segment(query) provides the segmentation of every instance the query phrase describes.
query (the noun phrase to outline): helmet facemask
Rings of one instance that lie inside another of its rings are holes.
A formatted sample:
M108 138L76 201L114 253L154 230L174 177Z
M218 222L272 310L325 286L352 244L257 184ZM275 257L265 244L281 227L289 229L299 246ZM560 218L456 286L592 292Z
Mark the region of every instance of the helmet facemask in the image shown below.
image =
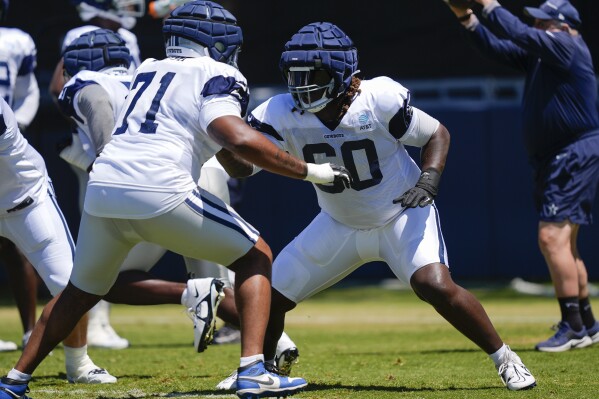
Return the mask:
M292 97L296 105L299 109L313 113L317 113L326 107L326 105L334 99L332 95L335 82L333 77L324 69L317 69L313 67L290 67L286 73L287 77L288 90Z

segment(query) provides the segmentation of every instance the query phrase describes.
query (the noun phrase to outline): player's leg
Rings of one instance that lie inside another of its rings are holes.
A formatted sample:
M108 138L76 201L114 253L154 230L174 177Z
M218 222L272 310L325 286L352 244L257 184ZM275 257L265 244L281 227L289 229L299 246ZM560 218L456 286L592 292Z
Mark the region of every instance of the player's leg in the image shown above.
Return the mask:
M580 313L588 334L594 344L595 343L599 342L599 321L596 320L593 313L589 298L588 274L584 263L578 251L577 244L577 239L579 231L579 225L576 225L572 235L571 246L573 253L577 265L579 285L579 301Z
M85 342L85 324L80 324L80 330L72 331L85 314L99 299L98 295L85 292L67 283L69 275L74 276L77 269L72 267L72 254L74 246L61 212L51 195L48 199L27 210L21 217L27 217L28 223L15 223L12 227L12 240L29 258L52 294L56 296L47 306L35 326L29 342L17 364L8 374L8 379L21 381L22 386L31 378L31 374L58 342L67 339L65 343L65 360L69 379L78 382L96 383L101 382L114 382L116 379L102 369L94 365L88 357ZM112 230L103 233L99 225L89 226L84 222L81 226L80 243L83 247L83 253L80 257L94 263L99 270L92 277L94 284L112 284L110 264L111 257L118 257L116 270L130 247L125 247L122 257L119 260L119 251L116 245L109 251L105 249L99 252L90 251L89 244L86 249L85 240L94 244L116 241L116 232ZM68 344L76 345L69 348Z
M26 345L36 320L37 287L38 283L37 276L33 267L27 259L10 240L0 237L0 258L6 266L6 270L19 312L23 329L23 336L22 343L23 347ZM7 346L0 344L0 352ZM15 349L16 345L12 344L10 347Z
M270 249L255 229L241 218L234 210L212 195L202 190L194 190L183 203L171 211L150 220L131 221L131 225L144 240L158 243L168 249L187 257L201 258L227 266L236 273L235 298L242 330L240 373L268 374L264 367L263 344L270 306L270 280L272 255ZM274 384L257 384L248 380L248 391L238 392L242 397L248 394L263 396L270 392L276 392L282 396L293 393L307 385L303 379L284 378L274 375L268 375ZM205 320L213 326L214 321Z
M409 282L415 292L419 297L433 306L435 310L459 331L486 352L494 362L504 383L511 390L531 388L536 385L535 379L522 363L519 357L504 344L479 301L469 292L455 283L452 279L447 266L447 253L440 227L438 211L434 205L430 206L406 209L401 215L382 230L380 240L382 254L395 274L404 282Z
M536 170L535 181L535 205L539 213L538 243L547 264L560 308L561 316L557 332L550 338L536 345L536 350L554 352L589 346L593 342L588 333L580 313L580 300L585 295L579 291L587 285L584 265L577 253L576 242L578 225L591 223L591 211L599 179L599 137L590 137L584 138L565 147L546 164Z

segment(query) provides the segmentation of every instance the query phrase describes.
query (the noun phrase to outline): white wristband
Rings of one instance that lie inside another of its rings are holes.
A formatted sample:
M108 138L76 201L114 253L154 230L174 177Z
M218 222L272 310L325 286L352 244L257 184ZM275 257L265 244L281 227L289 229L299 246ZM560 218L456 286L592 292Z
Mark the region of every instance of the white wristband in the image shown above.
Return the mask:
M322 164L307 163L307 175L304 180L309 181L316 184L320 184L333 183L335 175L330 163Z

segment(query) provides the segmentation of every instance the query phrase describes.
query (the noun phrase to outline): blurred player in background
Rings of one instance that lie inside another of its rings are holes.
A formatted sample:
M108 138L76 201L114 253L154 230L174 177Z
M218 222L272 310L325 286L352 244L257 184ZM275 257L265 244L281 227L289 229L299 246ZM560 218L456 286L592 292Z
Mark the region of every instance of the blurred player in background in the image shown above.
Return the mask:
M0 99L0 188L0 235L12 241L25 255L31 262L45 283L52 295L57 296L67 284L73 265L74 244L62 213L56 201L51 182L48 176L45 164L41 156L20 133L15 116L5 101ZM65 331L63 339L67 380L74 383L113 383L117 380L105 370L96 366L87 354L86 335L87 317L82 312ZM0 398L18 398L22 395L13 396L6 392L5 386L10 384L12 379L23 380L28 378L18 372L12 372L0 384Z
M468 5L450 7L466 29L475 46L485 54L496 60L526 73L526 78L522 109L524 139L534 177L534 200L539 215L538 242L549 269L562 316L555 334L535 347L539 351L556 352L585 347L599 341L599 322L595 320L589 299L588 277L585 265L577 249L577 239L580 225L590 224L592 220L591 210L599 181L599 114L597 108L597 82L590 52L578 30L581 22L578 12L567 0L551 0L544 3L539 8L525 7L524 12L534 19L534 27L527 26L494 0L475 0L483 6L481 23Z
M235 296L242 328L242 341L237 393L241 398L290 395L306 387L305 379L279 376L266 370L262 351L270 304L270 281L272 253L257 231L221 200L197 186L201 167L208 158L225 148L272 172L317 183L351 182L346 169L330 164L307 164L283 152L246 124L241 117L247 108L249 97L246 80L236 68L237 57L242 41L242 34L234 16L214 2L194 1L178 7L164 24L167 58L159 61L149 58L138 68L112 137L94 163L88 186L71 280L63 292L47 305L26 349L5 383L4 389L17 394L0 394L0 399L22 396L28 390L28 379L40 363L81 316L109 292L128 253L139 242L154 242L182 255L209 260L227 266L236 272ZM213 289L207 303L206 322L211 323L211 311L220 293Z
M72 41L87 32L100 28L108 29L117 33L124 40L129 51L131 60L127 71L132 75L141 62L137 38L130 30L135 26L137 18L141 18L145 13L145 0L71 0L72 4L76 6L80 17L86 25L72 29L66 33L61 46L61 59L56 65L49 89L51 95L57 98L63 88L66 81L63 75L63 63L62 54ZM109 317L110 307L109 303L101 300L89 313L88 343L90 346L110 349L121 349L129 346L128 340L119 336L111 326ZM67 140L59 144L60 150L60 157L72 165L80 164L94 161L96 155L88 143L80 141L85 137L79 135L79 131L74 127ZM71 167L78 179L80 212L82 209L88 177L87 171L77 167Z
M478 300L466 290L455 284L449 273L447 253L440 225L439 213L434 202L448 153L450 137L446 128L426 113L410 105L410 92L400 84L386 77L363 80L357 78L358 54L351 39L340 29L331 23L319 22L302 27L286 44L280 60L280 67L288 86L289 93L273 97L253 110L248 118L249 124L282 150L311 162L332 162L346 167L352 175L352 186L314 184L321 212L277 257L273 265L271 314L264 347L266 360L274 359L277 340L283 330L286 313L298 303L331 286L365 263L372 261L385 261L400 280L409 284L419 297L430 304L459 331L486 352L495 364L502 382L511 390L529 389L536 385L535 379L519 358L501 339ZM257 170L232 154L227 161L222 153L222 163L231 175L245 176ZM421 170L405 149L405 145L421 147Z
M39 89L34 72L36 65L37 49L30 35L17 28L0 27L0 95L12 108L19 127L23 131L29 126L36 114L39 106ZM0 237L0 258L5 265L18 308L23 328L22 344L26 344L35 322L37 294L37 277L33 267L27 259L10 240ZM9 0L0 0L0 26L5 23L9 7ZM0 351L17 350L17 345L13 342L0 340Z

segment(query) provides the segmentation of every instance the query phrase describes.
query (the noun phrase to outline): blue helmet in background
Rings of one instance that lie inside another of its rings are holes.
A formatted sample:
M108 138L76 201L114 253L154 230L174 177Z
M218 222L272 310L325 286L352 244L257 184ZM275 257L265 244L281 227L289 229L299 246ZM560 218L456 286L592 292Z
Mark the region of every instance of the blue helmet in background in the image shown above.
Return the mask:
M352 41L342 30L332 23L324 22L318 22L309 24L301 28L285 45L279 64L280 69L296 104L300 109L312 112L318 112L335 98L342 94L349 88L353 75L358 72L357 68L358 62L357 50ZM326 83L319 79L319 71L326 71L329 76Z
M177 7L165 21L163 27L163 34L165 39L167 56L180 56L187 57L208 56L217 61L236 66L238 53L243 42L242 31L233 15L219 4L209 1L196 0Z
M9 5L9 0L1 0L0 3L0 22L2 22L6 21L7 17L7 13Z
M83 34L73 41L65 50L63 54L64 64L64 68L70 76L74 76L81 70L100 71L109 67L121 66L128 69L131 61L130 52L121 36L108 29L97 29Z

